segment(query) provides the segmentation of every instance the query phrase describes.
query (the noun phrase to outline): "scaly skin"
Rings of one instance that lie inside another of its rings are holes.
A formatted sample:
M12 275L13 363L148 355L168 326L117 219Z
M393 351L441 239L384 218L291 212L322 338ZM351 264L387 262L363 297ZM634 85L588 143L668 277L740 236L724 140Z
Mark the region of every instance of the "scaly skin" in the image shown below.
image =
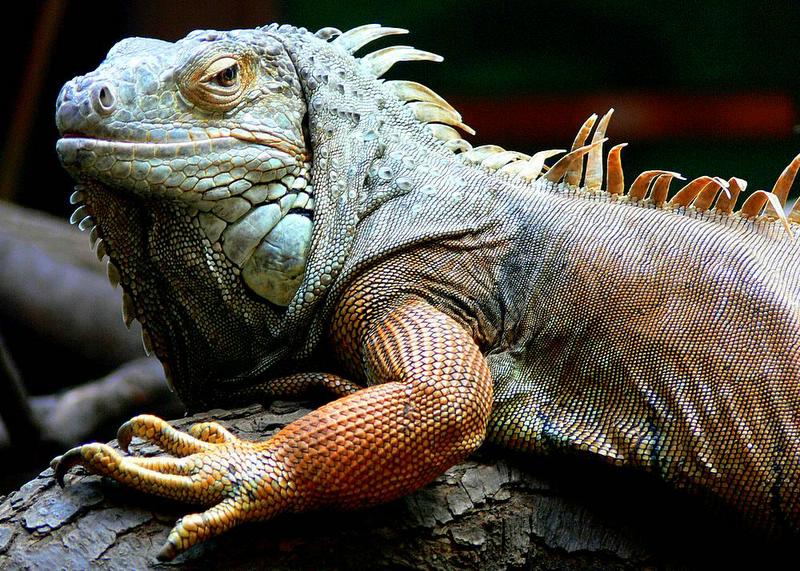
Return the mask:
M742 183L701 177L666 202L671 172L644 173L624 195L618 147L611 149L605 190L601 189L606 116L597 124L590 147L582 147L597 118L582 128L572 153L541 175L542 159L489 147L472 149L452 127L467 130L456 111L419 84L376 80L395 60L438 58L409 48L387 49L356 59L350 54L370 40L403 30L362 27L335 38L337 31L273 27L231 32L196 32L176 44L138 39L121 42L96 71L67 83L58 101L59 151L63 163L80 183L73 200L83 203L74 217L110 258L109 277L123 286L125 316L142 320L146 346L152 347L190 409L321 387L337 398L263 442L244 442L208 422L183 435L156 417L137 417L120 429L123 449L134 435L156 443L179 459L122 457L104 444L88 444L69 451L55 464L58 480L76 463L145 491L209 507L178 522L161 557L168 558L241 522L327 505L354 507L388 501L425 484L488 439L509 448L538 452L571 451L654 472L677 486L719 497L764 529L797 531L800 521L800 388L800 251L794 238L799 212L787 218L763 207L769 199L780 207L800 161L795 159L772 194L755 194L736 213L721 187L735 194ZM313 371L322 338L327 338L346 374Z
M59 480L70 466L80 463L96 473L103 474L148 493L212 507L205 512L184 517L174 528L160 556L167 560L201 540L225 531L241 521L266 519L285 511L300 511L327 505L354 508L389 500L416 490L474 450L483 440L491 404L491 377L484 356L459 324L418 299L374 302L367 308L361 302L366 294L358 289L340 310L341 338L372 373L376 385L331 402L290 425L266 442L247 442L232 437L217 425L200 425L191 429L195 437L176 431L155 416L137 417L122 427L120 441L125 449L133 434L155 443L181 459L124 458L105 444L87 444L64 455L55 469Z

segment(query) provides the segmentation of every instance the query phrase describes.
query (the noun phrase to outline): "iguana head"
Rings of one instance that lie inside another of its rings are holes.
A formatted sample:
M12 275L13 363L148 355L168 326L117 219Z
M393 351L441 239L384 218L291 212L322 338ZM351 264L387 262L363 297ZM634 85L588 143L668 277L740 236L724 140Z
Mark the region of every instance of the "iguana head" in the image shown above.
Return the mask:
M222 254L254 293L277 305L288 305L302 275L304 253L310 239L313 202L308 184L307 153L302 127L305 105L295 69L282 44L266 34L197 32L174 44L139 38L126 39L113 47L104 63L96 71L66 83L59 97L56 122L64 138L57 143L63 165L79 180L90 180L140 198L154 208L153 201L169 202L191 217L211 244L221 244Z
M373 159L384 155L401 128L434 148L426 152L453 153L443 145L457 138L448 123L463 127L456 112L428 89L411 82L385 82L376 79L397 60L440 58L408 47L388 48L358 59L351 53L373 39L405 30L369 25L342 34L330 28L314 33L287 26L225 32L198 31L175 43L139 38L126 39L113 47L97 70L66 83L57 100L56 122L62 136L56 147L62 163L79 183L72 202L80 205L72 219L90 232L100 258L109 255L109 277L123 286L123 315L142 321L145 347L154 349L186 404L213 398L213 385L225 392L225 381L255 378L288 354L307 331L314 309L341 269L358 218L384 200L409 191L411 185L398 174L377 173Z

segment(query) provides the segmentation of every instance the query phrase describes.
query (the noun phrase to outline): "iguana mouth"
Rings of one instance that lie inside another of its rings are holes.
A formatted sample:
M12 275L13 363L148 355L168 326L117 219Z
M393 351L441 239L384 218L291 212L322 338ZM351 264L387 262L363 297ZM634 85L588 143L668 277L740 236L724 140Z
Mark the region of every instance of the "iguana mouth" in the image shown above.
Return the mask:
M228 149L240 144L240 139L231 136L219 137L213 137L197 140L160 142L150 141L129 141L98 138L78 133L69 133L57 141L57 150L62 161L66 166L79 158L74 154L81 150L96 151L106 154L113 154L122 159L148 159L164 157L172 158L194 156L201 152Z
M305 151L293 143L262 133L252 133L211 136L186 140L177 140L164 142L149 140L141 141L114 139L107 139L93 136L80 132L69 132L63 134L57 143L57 149L60 153L61 149L103 147L122 152L130 150L151 150L155 153L148 155L141 155L142 159L164 156L174 157L183 155L190 156L198 152L214 150L216 144L221 148L229 148L242 143L263 145L297 158L301 163L305 158Z
M95 137L81 133L67 133L56 144L90 148L94 146L123 149L152 149L163 155L163 151L173 149L190 151L205 150L201 145L210 146L214 144L237 144L240 140L232 136L216 137L194 140L158 142L154 141L132 141Z

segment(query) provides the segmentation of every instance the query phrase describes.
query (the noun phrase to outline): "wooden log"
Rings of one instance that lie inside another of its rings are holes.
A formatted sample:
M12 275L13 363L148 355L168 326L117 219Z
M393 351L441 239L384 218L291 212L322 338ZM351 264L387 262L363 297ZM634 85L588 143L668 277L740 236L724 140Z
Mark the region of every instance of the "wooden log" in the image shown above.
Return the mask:
M51 343L68 348L72 354L106 365L109 369L144 355L138 323L129 330L125 328L121 316L121 293L113 290L105 276L105 268L92 253L87 236L63 221L46 214L0 201L0 318L22 326Z
M548 458L533 462L503 458L503 451L487 451L449 470L426 488L393 503L355 512L325 511L281 516L271 521L246 525L194 548L168 565L189 568L248 569L266 567L278 569L314 568L513 569L591 569L696 568L757 562L761 567L790 554L790 548L763 542L731 528L726 520L686 506L693 501L677 501L652 486L636 487L617 470L576 468L573 462L562 463ZM159 565L155 557L176 519L196 508L135 493L96 476L68 475L65 489L58 488L49 469L0 502L0 568L87 569L142 569ZM257 405L230 411L216 410L175 421L180 429L213 417L243 438L264 438L309 410L296 403L278 402L267 408ZM160 453L155 447L134 442L134 452L148 456Z

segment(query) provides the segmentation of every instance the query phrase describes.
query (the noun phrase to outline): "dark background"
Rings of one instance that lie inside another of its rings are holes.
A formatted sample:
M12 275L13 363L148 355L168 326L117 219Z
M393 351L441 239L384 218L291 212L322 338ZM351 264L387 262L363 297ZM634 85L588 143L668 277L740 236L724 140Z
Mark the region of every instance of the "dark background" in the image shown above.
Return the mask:
M110 2L52 0L15 4L16 14L7 13L4 25L0 129L6 136L0 147L0 197L67 217L71 181L60 169L55 153L54 101L63 82L95 68L115 42L127 36L150 36L175 41L193 29L251 27L275 21L316 29L330 25L344 30L371 21L410 29L411 35L376 43L406 43L444 55L445 64L401 63L390 74L426 83L451 101L478 132L473 144L495 143L525 152L569 145L578 126L587 115L614 106L617 110L608 133L612 142L631 142L623 157L628 178L648 168L666 168L694 177L705 174L748 179L751 189L770 188L780 171L800 149L795 127L800 80L797 63L800 55L800 5L796 2L757 2L726 0L686 3L563 1L492 2L469 0L426 2L313 1L214 0Z

